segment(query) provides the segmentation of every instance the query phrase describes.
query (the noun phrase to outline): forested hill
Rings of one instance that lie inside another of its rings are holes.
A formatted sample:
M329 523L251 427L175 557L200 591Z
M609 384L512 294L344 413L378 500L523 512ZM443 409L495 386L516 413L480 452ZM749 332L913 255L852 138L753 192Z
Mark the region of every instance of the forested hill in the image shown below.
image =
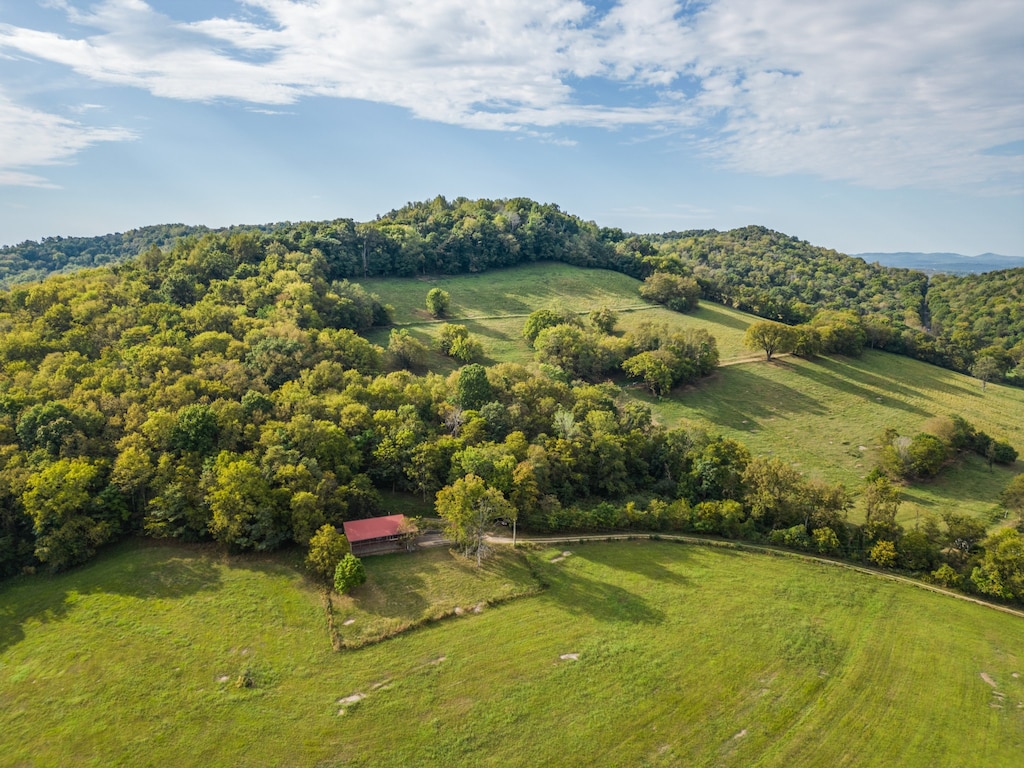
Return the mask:
M595 306L586 328L579 317L540 307L522 323L537 366L498 360L485 368L465 326L448 323L438 328L436 349L466 364L446 376L426 369L428 349L408 328L391 328L385 349L359 332L392 323L388 306L348 277L477 271L541 260L613 269L646 278L637 291L671 308L702 290L733 303L774 301L795 319L810 306L865 308L866 320L849 310L818 311L804 334L843 354L858 354L868 335L880 345L920 294L915 274L886 271L760 228L643 238L600 227L531 200L449 202L438 198L365 223L342 220L186 236L164 250L153 244L133 259L0 290L0 578L44 567L57 571L85 561L104 543L129 535L217 541L231 550L272 550L292 541L306 547L319 530L383 512L378 490L390 489L474 504L474 495L531 531L682 530L760 538L891 565L906 558L890 485L877 488L890 523L862 527L844 519L852 497L845 487L808 479L777 457L754 456L737 441L688 425L664 428L649 409L607 380L620 372L659 393L709 374L718 362L717 342L704 328L670 332L666 323L640 323L629 333L614 334L615 313ZM974 555L958 560L950 583L968 583L984 594L1018 599L1024 590L1005 588ZM1016 448L949 419L949 445L992 446L991 461L1015 461ZM972 550L995 570L999 551L1017 552L1018 533ZM933 568L945 546L937 533L911 568ZM906 456L934 440L939 463L949 456L938 436L908 438ZM893 474L925 473L893 453ZM520 278L513 272L505 283L515 292Z
M39 242L27 241L17 245L0 247L0 287L9 287L14 284L41 280L50 274L115 263L133 258L151 246L169 247L182 236L198 234L210 231L205 227L169 224L143 227L125 232L93 237L48 237Z
M1024 321L1021 294L1024 289L1024 269L930 281L922 272L876 265L762 227L750 226L725 232L702 230L642 236L584 221L553 206L522 198L500 200L437 199L408 205L365 223L343 218L330 221L272 224L212 231L205 228L165 225L97 238L53 238L0 249L0 286L39 279L51 272L121 261L156 248L169 252L176 265L164 277L167 295L202 293L211 279L229 277L222 255L245 247L263 254L270 245L322 258L325 280L472 272L537 261L559 261L580 266L611 269L641 278L659 270L696 278L705 298L788 323L806 322L818 309L850 309L862 316L869 345L969 372L980 357L991 358L1008 382L1024 383ZM162 260L149 252L147 264ZM242 255L242 262L258 258Z

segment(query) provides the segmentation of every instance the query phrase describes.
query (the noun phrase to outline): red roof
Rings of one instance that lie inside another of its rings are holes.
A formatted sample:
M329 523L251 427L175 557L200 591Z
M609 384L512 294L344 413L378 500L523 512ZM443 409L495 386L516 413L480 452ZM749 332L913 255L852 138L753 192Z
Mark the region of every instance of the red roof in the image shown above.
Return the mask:
M405 522L404 514L393 515L346 522L343 524L345 535L351 544L352 543L398 535L400 526Z

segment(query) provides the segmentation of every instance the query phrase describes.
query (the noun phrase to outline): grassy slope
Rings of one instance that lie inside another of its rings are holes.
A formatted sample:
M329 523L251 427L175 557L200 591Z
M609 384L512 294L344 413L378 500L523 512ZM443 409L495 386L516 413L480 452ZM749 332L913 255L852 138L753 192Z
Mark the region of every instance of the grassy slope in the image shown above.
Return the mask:
M724 367L711 379L657 401L638 388L629 388L628 395L647 401L664 424L675 425L681 420L695 421L745 443L755 453L777 453L810 475L844 483L856 492L877 459L878 438L887 426L912 436L932 417L958 413L992 436L1006 440L1024 452L1024 390L990 385L984 393L973 378L900 356L868 350L861 359L823 358L812 361L789 358L768 364L760 361ZM754 317L707 301L693 314L681 315L644 302L637 294L638 281L617 273L551 263L472 275L424 279L366 281L365 285L395 307L395 319L428 344L442 323L432 320L424 307L427 290L437 285L452 294L451 322L464 323L483 344L488 361L530 361L532 353L520 334L526 315L539 308L558 308L585 313L602 305L620 311L620 330L628 330L643 320L669 323L673 328L704 327L716 337L723 362L752 356L742 343L743 333ZM988 519L998 512L997 496L1021 465L990 471L981 459L972 458L933 481L906 489L899 520L911 524L920 514L955 509ZM431 361L431 368L448 372L457 366L438 354ZM387 332L377 331L374 341L386 344Z
M284 560L224 561L211 550L121 547L75 573L8 584L0 592L0 763L7 765L493 765L940 766L1016 764L1024 739L1024 646L1021 619L873 577L793 560L657 542L572 545L572 556L556 564L551 550L536 557L552 587L543 593L428 627L361 650L331 654L318 595ZM473 586L434 554L404 558L413 570L435 569L472 600ZM386 559L366 560L371 582L392 566ZM367 697L340 717L338 700L355 692ZM257 686L237 689L233 680L248 666ZM564 653L579 653L578 662L559 659Z
M444 321L464 324L483 345L488 362L502 361L525 362L532 360L532 350L522 337L522 329L527 316L536 309L549 308L585 314L596 308L607 307L620 313L620 330L629 330L641 321L666 322L675 327L704 327L716 335L722 359L746 355L741 340L750 316L710 303L695 313L684 316L643 300L637 293L638 281L622 274L604 270L588 270L555 263L534 265L473 275L463 275L424 279L387 279L362 281L363 286L394 307L394 321L426 343L430 343ZM425 307L426 293L433 287L440 287L451 293L452 305L448 318L439 322L431 318ZM439 355L430 362L433 369L450 370L457 366ZM374 342L386 344L388 332L378 330L369 336Z
M663 421L696 420L744 443L755 453L776 453L809 474L844 483L856 491L877 460L880 434L890 426L907 435L917 434L931 417L958 413L984 431L1024 451L1024 390L990 385L984 393L975 379L904 357L869 350L860 358L823 358L811 361L791 357L768 364L760 362L722 368L711 378L670 398L650 404ZM899 518L910 523L921 513L955 509L986 518L998 512L997 496L1021 466L1021 461L1011 468L997 466L990 472L983 459L973 456L944 471L937 479L906 488Z

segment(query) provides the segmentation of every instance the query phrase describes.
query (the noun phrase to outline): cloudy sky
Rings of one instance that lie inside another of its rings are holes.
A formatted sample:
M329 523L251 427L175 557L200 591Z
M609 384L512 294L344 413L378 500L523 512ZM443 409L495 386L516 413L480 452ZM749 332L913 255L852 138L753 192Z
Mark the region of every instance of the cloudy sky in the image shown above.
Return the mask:
M647 232L760 224L845 252L911 250L1024 255L1024 9L1017 0L242 0L0 0L0 245L46 236L97 234L157 223L229 224L344 217L366 220L414 199L528 196L607 226Z

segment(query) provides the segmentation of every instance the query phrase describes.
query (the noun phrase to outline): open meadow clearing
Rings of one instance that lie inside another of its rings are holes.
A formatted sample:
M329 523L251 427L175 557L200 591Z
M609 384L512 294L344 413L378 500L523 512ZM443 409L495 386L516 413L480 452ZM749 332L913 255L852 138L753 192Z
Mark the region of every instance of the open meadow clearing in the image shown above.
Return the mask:
M387 620L377 589L393 593L397 612L419 615L438 599L437 585L470 608L495 596L504 583L527 593L536 585L531 567L548 589L441 621L359 650L332 653L320 596L294 567L293 556L227 559L211 548L119 545L72 574L11 582L0 588L0 763L7 765L344 765L349 766L476 765L910 766L1015 765L1024 743L1024 632L1021 618L868 575L795 559L660 542L571 544L529 552L531 569L496 564L482 580L445 550L366 559L369 581L337 608L357 623Z
M1024 454L1024 390L990 385L983 392L979 381L963 375L890 353L866 350L861 358L823 357L811 360L789 357L767 363L760 361L721 368L711 377L659 401L640 394L664 423L672 424L682 420L695 421L743 443L754 453L776 454L808 474L843 483L857 491L878 459L881 434L889 426L910 437L924 429L931 418L959 414L986 433L1011 444ZM1020 467L1020 460L1012 467L996 465L990 469L983 458L970 455L932 480L905 487L899 521L912 524L919 514L955 509L987 519L1000 514L998 495Z
M444 276L426 279L392 278L360 281L362 285L394 308L394 322L429 345L445 322L463 324L482 344L488 362L530 362L533 358L533 351L521 334L528 314L539 309L550 309L580 314L585 322L590 311L605 307L619 313L618 332L629 331L642 322L667 323L673 331L701 327L715 335L722 360L751 355L742 345L743 333L753 317L713 303L703 302L697 311L684 315L645 300L638 295L639 280L607 270L587 269L554 263L539 264L493 271L481 274ZM447 318L434 320L425 308L425 294L435 286L450 292L452 305ZM429 361L431 369L452 370L458 365L438 354ZM386 346L389 331L377 330L366 334L372 341Z

